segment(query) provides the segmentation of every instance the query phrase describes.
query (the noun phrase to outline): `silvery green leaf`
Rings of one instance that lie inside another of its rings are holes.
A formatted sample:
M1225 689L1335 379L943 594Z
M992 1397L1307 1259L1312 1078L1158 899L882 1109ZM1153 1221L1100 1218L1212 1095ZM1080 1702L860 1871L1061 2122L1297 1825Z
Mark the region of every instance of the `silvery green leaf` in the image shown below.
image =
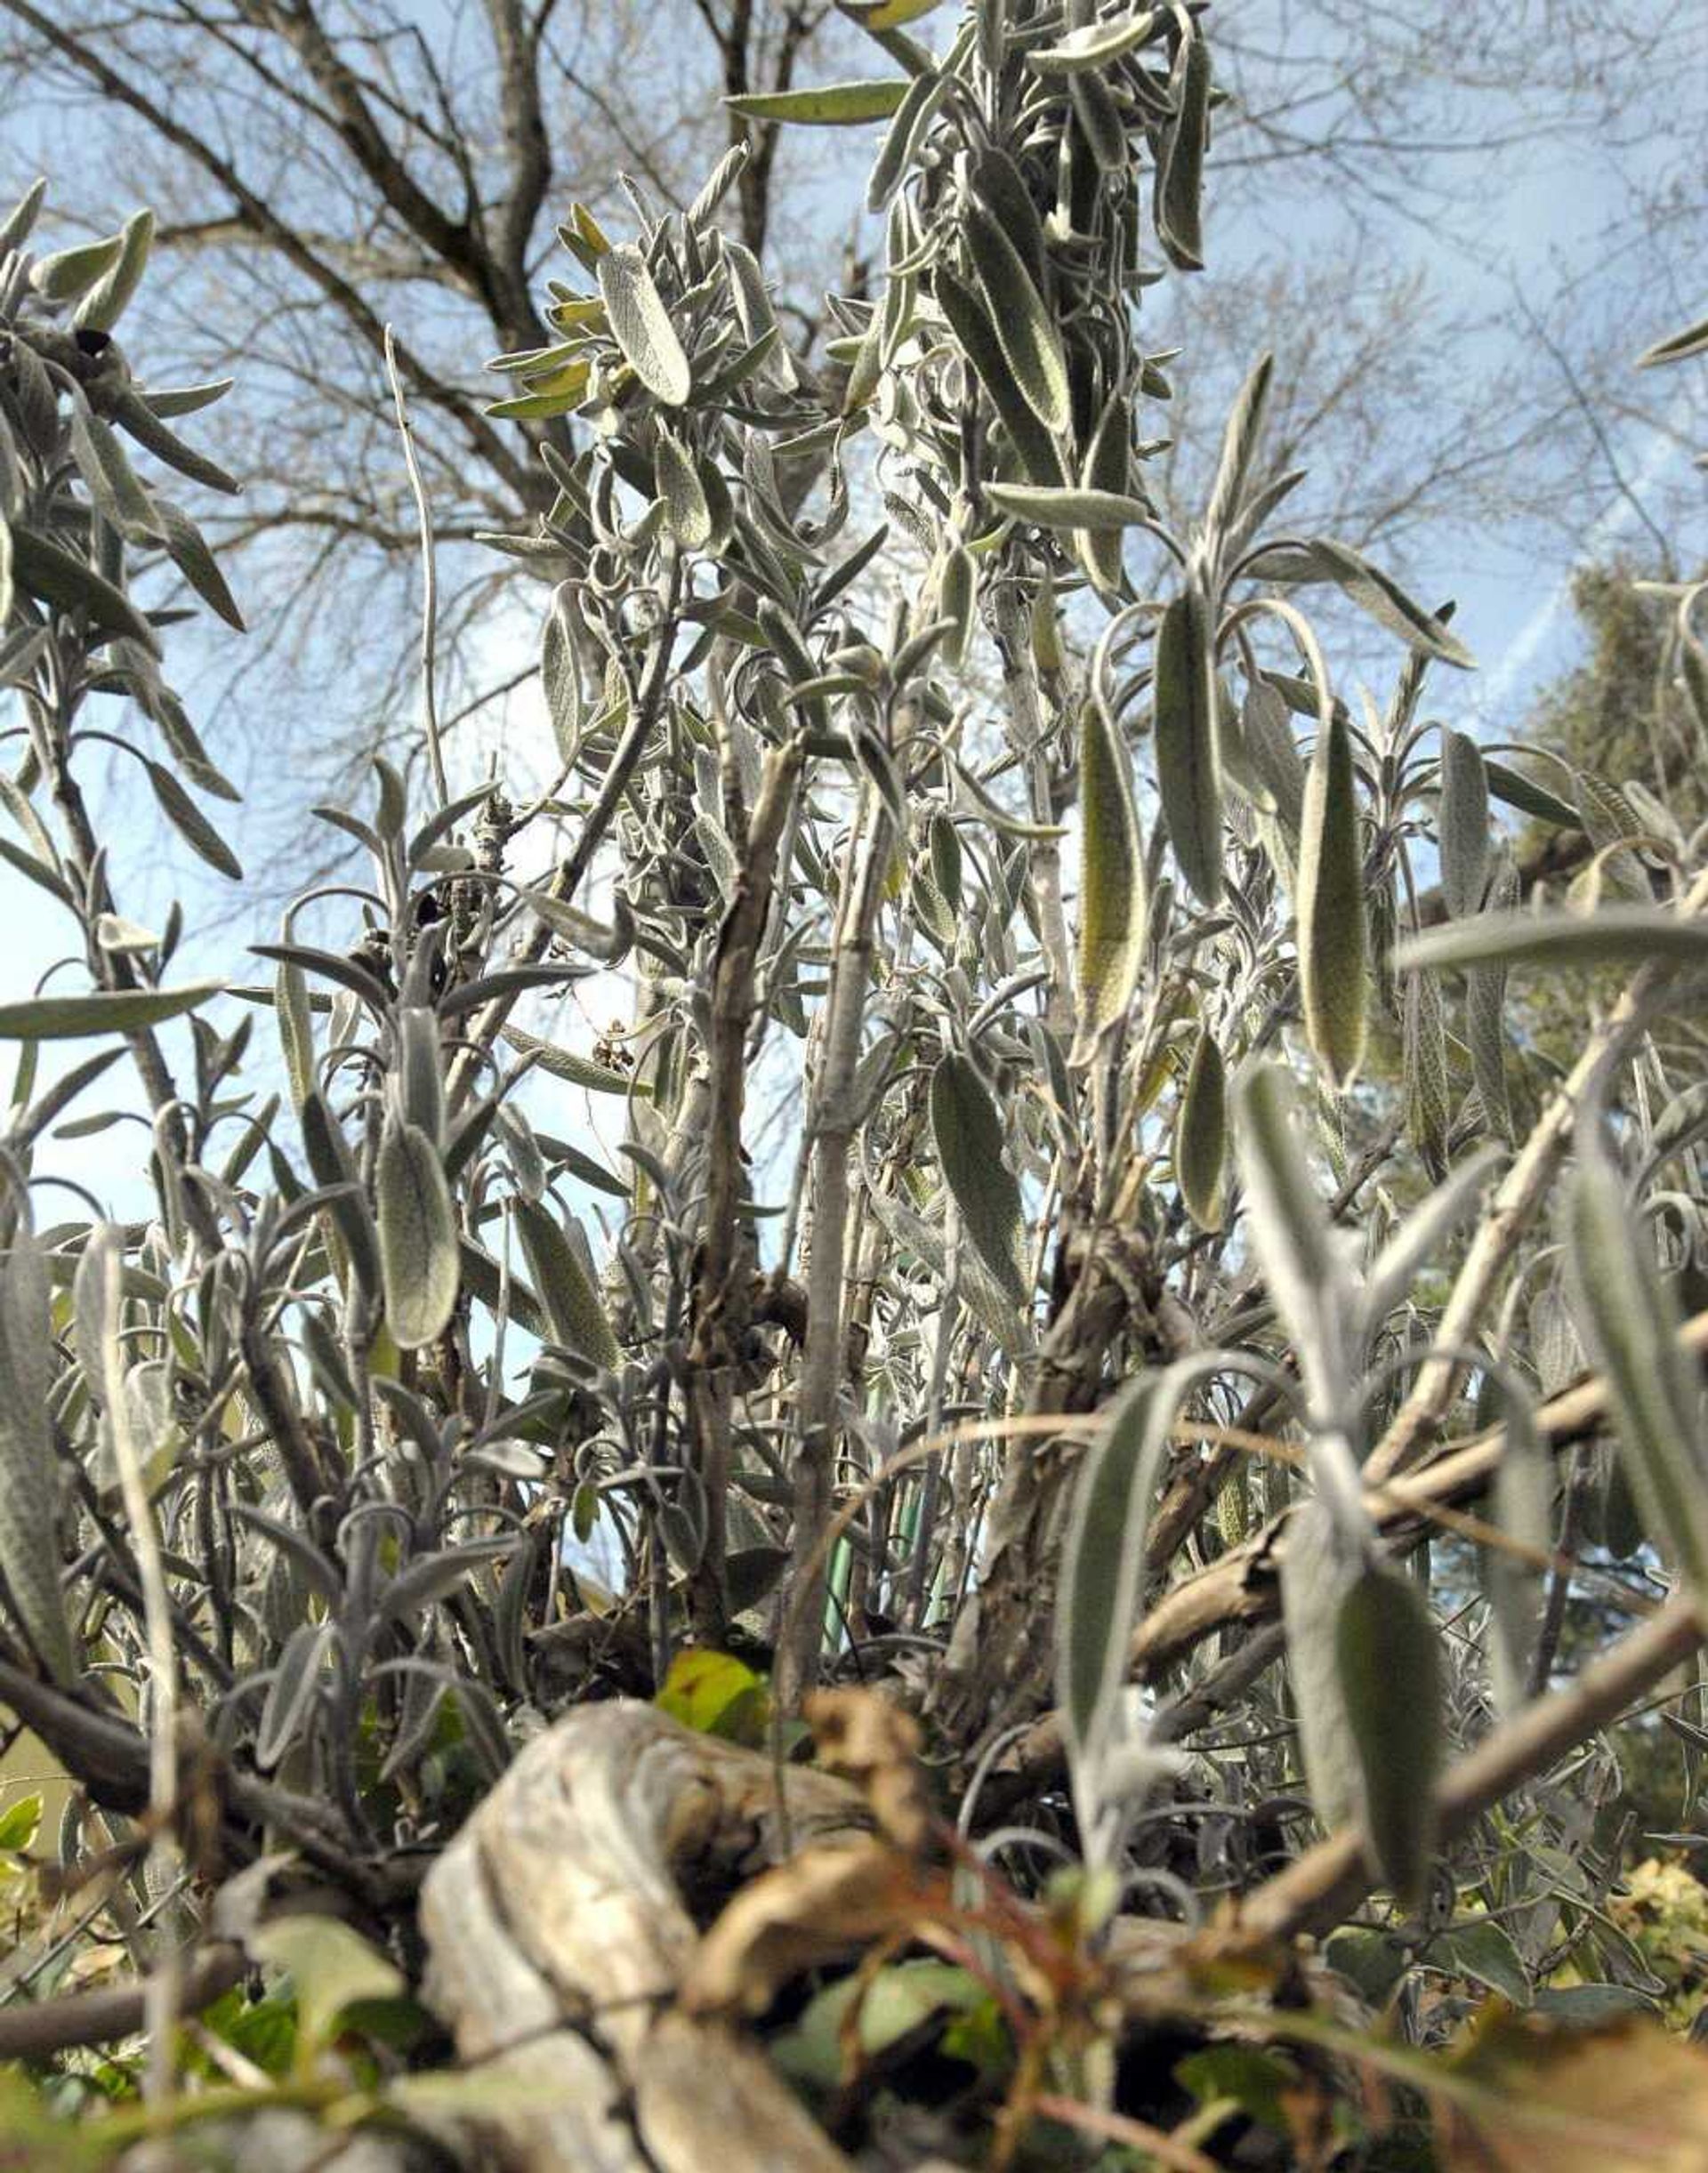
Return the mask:
M1637 367L1662 366L1693 358L1708 351L1708 318L1654 343L1640 357Z
M1256 576L1296 583L1331 582L1389 632L1428 655L1463 669L1474 669L1474 659L1439 618L1415 604L1390 577L1344 545L1325 539L1269 546L1248 565L1247 570Z
M1298 1135L1292 1079L1278 1065L1258 1063L1239 1075L1235 1092L1238 1163L1249 1219L1251 1242L1283 1325L1297 1349L1310 1399L1320 1416L1342 1411L1349 1399L1351 1357L1358 1307L1351 1275L1314 1182Z
M121 229L118 254L79 301L73 322L80 328L109 332L137 288L149 259L155 229L155 214L146 207L133 214Z
M1151 508L1130 495L1079 487L1045 488L1026 485L992 484L985 494L998 509L1033 525L1080 531L1098 535L1120 535L1126 527L1152 519Z
M910 85L907 77L892 78L850 81L792 90L727 96L722 102L735 113L756 121L849 127L890 118L898 111Z
M1465 978L1465 1037L1471 1061L1473 1076L1487 1126L1500 1139L1511 1141L1515 1130L1506 1074L1505 999L1507 970L1503 963L1468 968ZM1488 891L1488 911L1497 913L1510 910L1518 901L1519 888L1516 868L1506 859L1496 872Z
M1086 449L1080 478L1081 495L1100 507L1106 500L1142 509L1142 502L1132 495L1132 423L1129 406L1124 389L1117 387L1107 402ZM1118 592L1124 575L1123 538L1127 522L1124 519L1117 527L1100 530L1079 523L1076 547L1083 565L1100 592L1107 596Z
M156 496L152 502L161 535L171 559L193 590L223 622L239 632L246 631L245 622L222 573L198 527L171 501Z
M450 1596L481 1567L507 1558L520 1543L517 1534L469 1541L415 1558L390 1582L381 1598L380 1614L385 1620L407 1621L422 1609Z
M1404 1300L1418 1274L1448 1235L1474 1211L1486 1187L1504 1157L1502 1147L1491 1141L1462 1162L1407 1214L1386 1241L1372 1263L1366 1279L1366 1299L1370 1328L1374 1333L1395 1307Z
M1204 528L1214 549L1234 527L1242 512L1261 431L1273 368L1273 356L1265 354L1255 366L1239 390L1225 427L1218 469L1213 481Z
M613 335L640 382L665 405L680 406L687 402L692 390L692 374L689 360L640 250L630 244L612 247L598 259L597 275Z
M1438 1825L1436 1791L1446 1749L1444 1676L1439 1638L1421 1584L1413 1577L1382 1565L1365 1566L1340 1604L1335 1635L1338 1670L1348 1724L1360 1763L1364 1832L1372 1864L1404 1906L1417 1907L1423 1897Z
M1708 1603L1708 1456L1700 1423L1700 1395L1677 1339L1680 1319L1673 1295L1656 1270L1651 1243L1632 1216L1620 1171L1597 1126L1586 1122L1578 1129L1578 1161L1568 1195L1568 1260L1573 1311L1585 1344L1607 1382L1622 1455L1649 1539L1677 1568L1699 1605Z
M205 980L172 989L148 988L95 992L80 995L48 995L0 1006L0 1039L53 1040L80 1038L112 1032L130 1032L159 1024L195 1009L222 991L222 983Z
M1340 1092L1356 1077L1365 1050L1367 1006L1366 970L1367 944L1363 850L1349 726L1338 712L1320 732L1306 785L1301 820L1297 897L1298 941L1303 1012L1309 1040L1327 1081Z
M137 477L115 433L78 393L70 403L68 438L73 459L94 503L103 517L126 539L134 542L159 541L159 522L149 495Z
M145 760L145 768L154 796L170 822L200 858L230 881L241 881L243 867L219 830L207 818L170 770L151 760Z
M1078 1764L1094 1760L1107 1745L1126 1673L1128 1650L1142 1587L1148 1523L1178 1406L1175 1396L1164 1392L1167 1375L1142 1374L1126 1387L1107 1411L1104 1427L1088 1449L1076 1482L1063 1557L1056 1653L1057 1693L1071 1758Z
M60 1581L60 1557L57 1528L58 1480L48 1404L52 1384L53 1339L48 1277L38 1241L21 1227L0 1264L0 1569L33 1646L56 1683L69 1687L78 1674Z
M1171 262L1182 270L1203 268L1202 191L1212 73L1208 47L1196 26L1180 48L1170 88L1176 117L1164 135L1156 171L1154 213L1158 237Z
M242 487L228 471L183 440L163 423L156 407L123 385L112 394L111 409L114 421L149 452L185 478L226 495L238 495Z
M1128 146L1125 117L1109 86L1100 75L1080 71L1068 76L1067 85L1081 141L1088 148L1097 166L1106 174L1121 174L1129 168L1131 157Z
M1491 756L1484 756L1485 775L1492 796L1530 815L1561 828L1578 829L1582 825L1576 809L1519 771Z
M383 1128L374 1175L381 1274L388 1325L400 1348L417 1349L435 1341L448 1324L455 1311L460 1282L457 1228L455 1210L439 1150L427 1134L414 1123L388 1117Z
M621 1364L621 1352L593 1284L559 1220L547 1206L522 1200L516 1209L516 1225L528 1271L550 1324L552 1339L566 1348L609 1372Z
M272 1675L257 1726L254 1754L257 1767L264 1773L273 1770L301 1734L310 1706L326 1686L329 1676L326 1662L338 1639L338 1627L332 1622L302 1624L286 1641Z
M592 1091L644 1097L647 1088L637 1085L629 1076L551 1044L519 1027L506 1026L502 1038L550 1074Z
M876 213L885 210L907 171L920 138L934 113L956 84L952 70L931 68L913 77L884 136L867 182L866 199L867 211Z
M961 1212L963 1227L986 1264L1014 1304L1024 1308L1029 1295L1029 1275L1026 1258L1024 1216L1019 1184L1004 1159L1004 1128L972 1059L953 1051L941 1058L932 1073L930 1092L931 1123L943 1177Z
M1183 1203L1197 1226L1210 1232L1221 1228L1223 1217L1222 1174L1226 1155L1229 1126L1224 1066L1218 1044L1207 1028L1201 1027L1178 1110L1173 1141L1175 1176Z
M1108 1029L1125 1016L1138 986L1145 953L1148 915L1145 857L1125 743L1100 702L1087 699L1083 705L1080 748L1081 829L1080 924L1077 954L1078 1021L1072 1062L1085 1063Z
M1396 968L1403 972L1489 965L1545 965L1591 970L1607 965L1640 966L1649 962L1699 970L1708 966L1708 921L1684 918L1659 905L1614 905L1584 913L1562 909L1485 913L1462 922L1447 922L1405 940L1396 954Z
M1555 1467L1537 1433L1527 1390L1509 1372L1503 1376L1504 1439L1493 1487L1494 1522L1500 1532L1520 1547L1543 1553L1551 1548ZM1490 1667L1498 1710L1509 1716L1526 1702L1541 1622L1542 1570L1508 1552L1489 1547L1482 1554L1483 1576L1490 1605Z
M1363 1805L1362 1772L1341 1686L1336 1636L1342 1602L1362 1570L1363 1555L1349 1545L1325 1502L1312 1497L1295 1506L1286 1522L1280 1568L1282 1614L1301 1760L1313 1810L1323 1826L1331 1831L1358 1817Z
M1025 55L1027 67L1046 76L1061 76L1085 70L1104 68L1153 37L1166 19L1164 10L1131 7L1121 14L1073 28L1052 44L1032 47Z
M1156 640L1154 691L1156 761L1159 793L1175 858L1193 893L1207 907L1220 903L1222 887L1222 805L1213 629L1209 601L1199 581L1194 578L1164 611Z
M95 628L135 640L152 654L158 654L158 640L154 629L124 593L81 557L25 527L13 525L11 534L14 582L39 601L66 612L83 611Z
M310 1003L305 976L299 966L281 963L277 971L273 998L278 1038L294 1105L300 1108L314 1085L316 1059Z
M1404 997L1403 1060L1406 1131L1431 1174L1439 1175L1446 1162L1446 1144L1452 1113L1447 1074L1445 1026L1438 982L1430 976L1410 976Z
M439 1022L434 1011L425 1006L404 1005L396 1015L400 1110L406 1121L421 1131L438 1150L444 1147L445 1104Z
M1296 841L1302 819L1306 772L1289 720L1289 707L1285 696L1266 680L1259 679L1248 686L1241 709L1241 729L1247 760L1258 778L1274 798L1278 819L1287 833Z
M1490 847L1487 781L1479 748L1465 734L1444 729L1442 738L1439 845L1443 889L1449 913L1458 919L1474 913L1481 904L1487 878Z
M1038 419L1016 379L981 299L946 265L939 264L932 274L932 292L964 356L997 412L1031 483L1047 487L1063 487L1068 481L1053 437Z
M1071 423L1071 398L1060 333L1018 248L996 220L975 200L966 206L963 229L984 303L1015 380L1031 409L1046 430L1059 436Z
M1023 1313L977 1253L963 1247L959 1261L957 1292L961 1300L1008 1357L1022 1362L1033 1355L1034 1340ZM885 1231L903 1250L913 1253L929 1268L939 1285L947 1285L949 1268L947 1248L939 1232L879 1187L868 1187L866 1196L867 1205Z
M665 522L679 545L686 551L701 551L710 540L713 527L711 512L696 463L684 443L660 425L656 456L656 481L665 509Z
M46 176L38 176L0 224L0 257L22 247L33 229L46 193Z
M979 588L978 569L970 551L957 544L948 551L943 563L939 592L939 607L942 618L948 622L950 630L944 641L946 657L958 669L965 666L976 623Z
M49 301L63 302L74 300L88 290L117 259L125 244L122 232L36 258L30 270L30 283L36 291Z

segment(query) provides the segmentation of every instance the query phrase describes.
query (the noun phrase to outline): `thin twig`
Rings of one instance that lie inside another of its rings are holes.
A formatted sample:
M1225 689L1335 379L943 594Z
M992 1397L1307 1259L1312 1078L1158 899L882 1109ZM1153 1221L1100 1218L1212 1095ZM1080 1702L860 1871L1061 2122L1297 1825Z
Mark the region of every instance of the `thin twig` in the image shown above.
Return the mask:
M388 323L383 334L386 372L393 398L406 466L418 516L423 566L423 608L422 644L423 726L433 785L438 808L444 809L450 798L444 762L437 703L436 666L438 596L435 546L428 498L417 456L397 358L392 328Z

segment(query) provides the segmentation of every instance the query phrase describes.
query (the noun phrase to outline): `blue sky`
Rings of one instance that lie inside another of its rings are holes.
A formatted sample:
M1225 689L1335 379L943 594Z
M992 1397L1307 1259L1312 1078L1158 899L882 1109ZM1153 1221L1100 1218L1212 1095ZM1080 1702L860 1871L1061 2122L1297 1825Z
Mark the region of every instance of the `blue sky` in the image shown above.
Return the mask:
M1621 260L1607 237L1623 235L1638 201L1676 157L1674 130L1656 129L1613 149L1544 137L1454 160L1455 208L1428 221L1298 185L1279 184L1266 202L1248 189L1234 218L1220 217L1212 173L1209 283L1243 263L1374 250L1393 268L1420 270L1441 302L1479 319L1478 333L1456 361L1473 381L1496 382L1528 352L1521 299L1546 319L1561 294L1581 294L1584 310L1602 309L1617 285ZM1606 457L1585 458L1576 482L1577 543L1504 534L1500 525L1442 520L1408 540L1406 573L1422 600L1457 597L1460 629L1483 666L1475 680L1454 683L1458 716L1489 736L1507 736L1537 690L1575 659L1579 643L1566 600L1575 561L1617 549L1637 521L1609 460L1645 499L1680 482L1688 469L1684 450L1637 418L1613 417ZM160 829L152 808L124 796L123 777L108 779L105 792L125 911L149 923L175 891L184 897L193 930L229 913L229 894ZM7 993L20 994L68 947L70 923L44 895L6 873L11 933ZM126 1125L77 1145L61 1165L95 1185L126 1187L136 1166L137 1131ZM1691 265L1668 266L1648 291L1654 316L1630 322L1631 354L1688 317L1705 297L1690 294ZM828 221L866 153L858 141L842 138L807 159ZM231 970L240 935L228 923L187 945L180 972ZM1702 86L1687 74L1675 87L1673 120L1688 119ZM1673 398L1681 427L1700 397L1696 385L1681 383ZM197 419L197 436L217 448L220 410ZM244 812L218 809L236 844L244 849ZM1665 0L1640 0L1634 13L1659 21L1667 12ZM244 600L261 627L268 600L249 593ZM1194 301L1187 292L1178 305L1188 336ZM1503 118L1522 124L1522 102L1508 101Z

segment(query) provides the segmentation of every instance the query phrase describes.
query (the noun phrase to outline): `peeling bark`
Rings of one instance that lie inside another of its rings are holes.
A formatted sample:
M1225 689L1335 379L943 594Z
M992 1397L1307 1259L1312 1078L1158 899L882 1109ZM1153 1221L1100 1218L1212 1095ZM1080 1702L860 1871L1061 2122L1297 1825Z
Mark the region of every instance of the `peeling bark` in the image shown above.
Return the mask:
M787 1840L778 1812L777 1772L768 1757L689 1732L652 1707L625 1701L580 1709L528 1746L428 1876L420 1914L430 1952L426 1995L452 2032L463 2065L495 2084L474 2120L493 2163L511 2173L698 2173L713 2161L721 2173L850 2173L850 2165L749 2040L726 2024L693 2019L676 2005L675 1992L699 1936L695 1911L795 1846L866 1830L858 1792L825 1774L786 1767Z

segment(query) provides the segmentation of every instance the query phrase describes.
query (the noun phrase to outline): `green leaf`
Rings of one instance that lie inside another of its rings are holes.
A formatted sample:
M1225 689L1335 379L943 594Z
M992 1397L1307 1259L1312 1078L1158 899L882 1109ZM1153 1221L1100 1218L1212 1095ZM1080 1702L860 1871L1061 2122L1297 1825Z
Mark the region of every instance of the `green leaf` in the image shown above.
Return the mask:
M1212 67L1207 45L1196 27L1182 46L1171 87L1176 115L1164 138L1156 172L1154 213L1158 237L1171 262L1180 270L1200 270L1203 264L1202 196Z
M30 270L30 286L47 300L62 302L74 300L93 286L119 256L124 245L124 235L120 233L38 257Z
M1623 1460L1649 1539L1679 1570L1699 1606L1708 1603L1708 1461L1697 1420L1699 1397L1692 1367L1677 1344L1680 1318L1672 1290L1658 1275L1651 1245L1632 1215L1619 1171L1598 1126L1580 1125L1577 1165L1568 1195L1568 1260L1573 1314L1589 1352L1608 1383Z
M1488 788L1493 797L1559 827L1579 830L1583 825L1577 809L1514 769L1491 756L1484 756L1484 768Z
M815 1993L798 2019L769 2043L768 2054L790 2081L819 2093L831 2092L844 2081L844 2042L858 2002L858 2048L862 2059L874 2059L937 2019L971 2014L986 2004L991 1996L977 1976L965 1968L922 1957L884 1968L870 1977L849 1976Z
M1040 75L1057 76L1104 68L1132 50L1155 38L1167 17L1161 9L1137 8L1105 21L1091 23L1074 29L1054 44L1032 48L1025 54L1027 65Z
M666 406L682 406L692 391L691 366L640 250L629 244L609 248L598 261L597 276L614 338L641 383Z
M297 1914L273 1918L248 1935L246 1944L255 1960L289 1972L296 1995L298 2035L309 2048L318 2048L330 2043L346 2010L359 2003L399 1998L406 1990L406 1980L395 1965L346 1925L328 1916Z
M1144 849L1125 743L1100 702L1088 699L1083 706L1080 744L1082 824L1077 967L1079 1016L1072 1061L1085 1063L1106 1031L1126 1015L1138 985L1144 961L1148 914Z
M59 1481L49 1411L54 1350L50 1285L41 1247L29 1231L21 1228L0 1264L0 1568L31 1643L56 1682L69 1687L78 1674L60 1581L60 1552L57 1527Z
M1143 506L1131 493L1131 414L1124 393L1118 386L1107 402L1086 451L1081 475L1081 494L1099 506L1107 498L1122 506ZM1079 524L1076 550L1098 592L1107 597L1119 592L1124 574L1123 536L1129 519L1124 519L1112 530L1099 531L1085 523Z
M553 1339L566 1348L606 1369L616 1370L621 1363L621 1352L593 1285L559 1221L544 1204L521 1201L516 1210L518 1232L533 1283L550 1322Z
M1297 895L1297 930L1303 1012L1312 1050L1334 1091L1343 1091L1358 1072L1366 1044L1367 937L1363 855L1349 726L1338 712L1318 736L1306 786L1302 815Z
M1708 318L1656 342L1640 357L1637 366L1645 367L1662 366L1693 358L1708 352Z
M1415 1908L1423 1899L1437 1826L1436 1789L1446 1750L1445 1696L1439 1640L1423 1591L1414 1578L1382 1565L1366 1567L1340 1604L1335 1631L1339 1676L1362 1775L1366 1839L1374 1866L1402 1904Z
M1273 356L1265 354L1251 372L1236 399L1225 427L1218 469L1212 489L1204 523L1204 531L1215 545L1231 530L1244 510L1250 476L1261 435L1273 371Z
M1067 479L1059 451L1050 433L1038 420L1013 374L981 299L945 265L937 266L932 275L934 295L959 346L995 409L1031 482L1048 487L1063 486Z
M1473 914L1481 905L1487 879L1490 848L1487 780L1480 751L1466 735L1445 728L1442 735L1441 785L1438 821L1439 848L1443 889L1449 913L1457 920Z
M898 110L910 86L906 76L876 80L849 81L779 92L745 93L725 97L723 104L744 117L758 121L842 126L857 125L890 118Z
M519 1027L506 1026L502 1038L551 1075L590 1091L626 1095L632 1093L644 1099L649 1091L626 1075L551 1044Z
M696 463L683 443L661 425L658 435L655 464L657 486L665 505L666 523L680 546L686 551L701 551L712 537L713 525L710 509Z
M133 215L122 228L117 256L84 295L75 313L75 324L80 328L110 332L138 286L149 259L155 230L155 214L145 207Z
M139 641L152 655L159 655L159 643L154 629L123 593L82 558L25 527L12 527L12 535L14 581L37 600L64 611L84 611L94 627Z
M703 1648L687 1648L673 1654L666 1679L652 1701L659 1709L693 1731L756 1748L763 1742L771 1711L766 1679L744 1662L727 1653Z
M1440 619L1416 604L1388 576L1343 544L1319 538L1305 543L1277 546L1252 561L1247 570L1268 577L1296 583L1331 582L1388 631L1433 657L1464 669L1475 669L1475 660Z
M199 857L230 880L241 881L244 873L240 863L214 825L205 817L177 778L162 765L149 759L144 763L151 787L164 813Z
M982 299L1011 371L1029 406L1045 429L1057 436L1068 429L1072 419L1071 395L1060 333L1020 254L997 221L975 200L966 206L964 232Z
M457 1229L452 1197L439 1150L420 1127L389 1117L383 1129L375 1174L381 1273L389 1327L400 1348L418 1349L438 1340L455 1312L460 1281Z
M1699 970L1708 965L1708 922L1682 917L1659 905L1615 905L1583 914L1567 910L1484 913L1466 922L1445 923L1408 938L1396 952L1395 967L1403 971L1466 968L1499 963L1593 970L1611 964L1635 967L1648 963Z
M101 991L73 996L44 996L0 1006L0 1039L53 1040L83 1038L111 1032L131 1032L157 1025L198 1007L224 988L219 981L204 981L170 989Z
M1186 1209L1200 1227L1212 1232L1221 1228L1223 1218L1222 1179L1229 1129L1224 1066L1218 1044L1207 1029L1201 1029L1178 1110L1173 1146L1176 1179Z
M1148 1525L1172 1429L1176 1404L1161 1395L1162 1376L1144 1373L1128 1385L1108 1408L1102 1431L1088 1451L1077 1481L1063 1556L1056 1659L1058 1700L1071 1754L1081 1760L1096 1757L1105 1742L1123 1688L1143 1571Z
M19 1854L31 1848L40 1827L44 1806L44 1797L38 1792L19 1797L0 1814L0 1854Z
M1511 1936L1501 1924L1487 1919L1474 1919L1448 1928L1432 1938L1419 1960L1423 1968L1481 1984L1501 1995L1517 2008L1528 2008L1534 1994L1529 1975Z
M930 1093L931 1120L940 1167L968 1234L984 1262L1015 1304L1024 1308L1030 1292L1019 1185L1003 1159L1004 1129L972 1059L955 1051L941 1058L932 1074Z
M239 632L246 631L245 621L211 550L196 524L173 503L157 497L153 501L161 535L171 559L197 595L226 624Z
M1222 797L1213 625L1210 603L1196 578L1164 609L1156 640L1154 695L1156 760L1159 793L1175 857L1190 889L1205 907L1219 904L1222 890Z
M987 487L986 496L1001 511L1034 525L1102 535L1118 535L1128 527L1153 519L1152 510L1142 501L1126 494L1081 487L1050 487L995 483Z

